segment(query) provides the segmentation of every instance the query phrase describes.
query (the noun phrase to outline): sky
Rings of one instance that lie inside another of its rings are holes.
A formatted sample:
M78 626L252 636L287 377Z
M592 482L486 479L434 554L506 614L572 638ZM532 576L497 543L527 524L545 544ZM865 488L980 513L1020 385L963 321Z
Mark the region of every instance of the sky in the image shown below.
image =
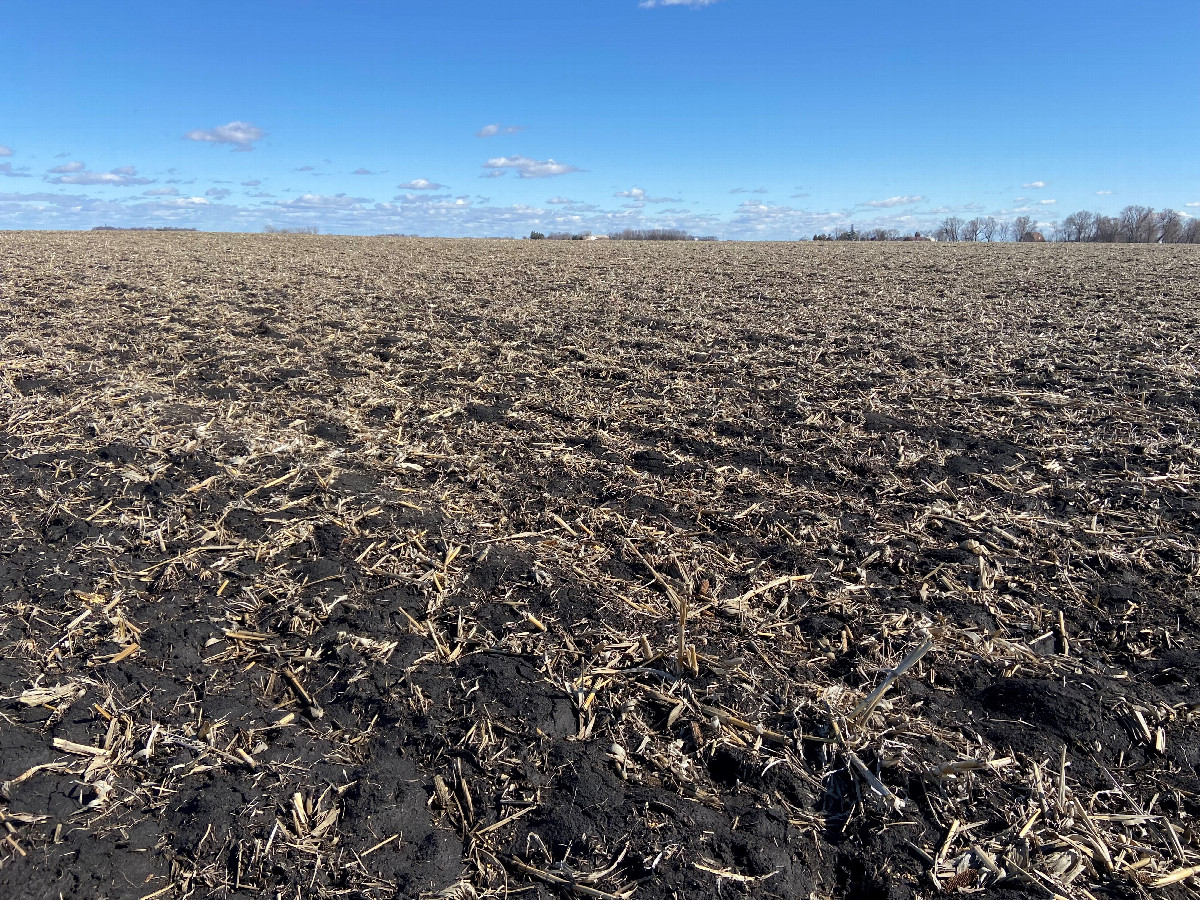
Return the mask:
M322 233L521 237L532 230L607 233L625 228L671 227L731 239L791 239L848 227L929 231L943 217L1028 216L1045 225L1081 208L1110 214L1134 203L1200 216L1200 5L1195 1L1027 0L966 4L956 0L858 0L851 4L784 0L176 0L42 3L12 0L0 12L0 229L83 229L98 226L170 226L229 231L316 226Z

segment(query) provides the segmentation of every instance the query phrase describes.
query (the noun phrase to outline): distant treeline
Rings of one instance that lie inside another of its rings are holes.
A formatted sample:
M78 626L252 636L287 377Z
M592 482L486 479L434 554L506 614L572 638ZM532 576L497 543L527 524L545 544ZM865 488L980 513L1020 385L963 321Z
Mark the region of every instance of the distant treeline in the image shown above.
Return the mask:
M314 235L319 234L319 226L277 227L269 224L264 226L263 233L274 234L305 234Z
M684 230L664 228L656 229L632 229L632 228L609 234L609 239L614 240L651 241L717 241L716 236L693 236Z
M155 227L144 226L136 227L120 227L104 225L93 227L91 231L138 231L161 232L196 232L197 228L173 227L175 226Z
M904 234L896 229L878 228L858 231L854 225L837 233L814 235L813 241L884 241L934 239L941 242L1046 241L1073 242L1200 244L1200 220L1171 209L1156 211L1150 207L1129 205L1114 217L1088 211L1075 212L1039 231L1037 221L1028 215L1004 221L991 217L966 220L953 216L945 219L924 239L919 232Z
M660 228L656 229L634 229L630 228L604 236L593 236L591 232L572 233L568 232L555 232L547 234L536 231L531 232L529 240L575 240L579 241L592 240L666 241L717 241L715 236L696 237L681 229Z

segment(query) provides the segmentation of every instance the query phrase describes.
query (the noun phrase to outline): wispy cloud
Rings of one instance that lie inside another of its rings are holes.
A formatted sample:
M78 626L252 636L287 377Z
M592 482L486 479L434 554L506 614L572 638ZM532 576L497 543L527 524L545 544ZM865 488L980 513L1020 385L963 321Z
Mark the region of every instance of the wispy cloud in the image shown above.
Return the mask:
M741 187L737 187L730 190L730 194L744 194L748 193L761 194L769 193L767 189L763 187L752 189Z
M1039 180L1026 183L1022 185L1022 188L1027 189L1039 189L1047 187L1047 182Z
M1200 207L1200 202L1189 202L1184 204L1185 207L1192 208Z
M372 171L365 168L359 168L355 170L350 174L357 175L370 175L377 174Z
M276 205L282 208L316 210L344 210L360 208L362 204L370 202L369 198L361 198L351 197L341 193L332 196L307 193L288 201L278 201Z
M0 157L10 157L14 154L11 148L5 145L0 145Z
M174 187L160 187L143 192L143 196L158 197L174 197L179 196L178 190Z
M965 204L953 205L944 205L928 210L923 214L936 215L971 213L981 212L984 208L982 204L975 202L970 202Z
M632 200L639 202L655 204L668 203L676 203L681 202L679 198L661 197L654 197L648 196L646 191L641 188L635 187L628 190L615 192L614 197Z
M509 135L518 133L525 130L525 126L506 126L498 123L485 125L474 134L478 138L486 138L503 135Z
M45 178L48 183L69 185L114 186L119 187L152 184L154 180L138 176L136 167L123 165L108 172L95 172L86 170L82 163L70 163L50 170L51 173L63 173L51 178Z
M197 129L187 132L185 139L193 141L233 145L235 152L247 152L254 149L254 143L266 136L266 132L248 122L240 121L236 121L209 129Z
M882 200L868 201L859 205L874 208L891 208L908 205L916 204L924 201L926 198L921 195L906 195L902 196L895 196Z
M411 211L418 211L423 214L428 214L434 212L444 213L448 211L468 209L474 205L473 201L467 196L452 197L448 194L420 195L410 194L395 197L392 204L376 204L376 209L387 208Z
M254 179L242 182L241 183L242 186L251 187L257 187L261 185L261 180Z
M27 173L15 170L14 170L11 163L4 162L6 163L0 163L0 175L4 175L6 177L32 177Z
M293 170L299 172L311 172L315 170L315 167L311 165L306 165Z
M434 191L443 189L447 186L422 178L417 178L408 182L397 185L397 189L412 191Z
M223 188L210 188L205 192L205 196L218 200L224 199L232 193L229 189Z
M87 199L65 194L56 194L44 192L22 193L0 192L0 203L49 203L57 205L71 205Z
M699 8L709 6L719 2L719 0L640 0L639 7L645 9L661 7L679 6L693 8Z
M519 178L540 178L557 176L582 171L577 167L557 162L552 159L544 160L537 160L522 156L500 157L489 159L483 164L485 169L496 171L511 170L516 171Z
M1052 205L1057 203L1056 199L1044 199L1038 201L1039 205Z
M782 205L774 205L758 200L746 200L739 204L730 222L730 228L737 235L752 238L760 238L768 235L792 237L830 230L847 221L849 217L846 213L837 211L815 212Z
M1108 190L1099 190L1095 194L1102 196L1112 195L1114 191Z
M564 205L574 203L571 199L559 196L550 198L545 202L549 205Z

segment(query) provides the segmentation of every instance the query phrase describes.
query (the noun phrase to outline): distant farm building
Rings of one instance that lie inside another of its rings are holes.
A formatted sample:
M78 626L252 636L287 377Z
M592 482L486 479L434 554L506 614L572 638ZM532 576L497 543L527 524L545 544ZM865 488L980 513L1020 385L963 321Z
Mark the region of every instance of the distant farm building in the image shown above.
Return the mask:
M1043 243L1047 241L1042 233L1034 231L1035 232L1029 232L1021 236L1021 242Z
M916 232L914 235L904 238L905 241L926 242L936 242L936 239L930 236L923 236L920 232Z

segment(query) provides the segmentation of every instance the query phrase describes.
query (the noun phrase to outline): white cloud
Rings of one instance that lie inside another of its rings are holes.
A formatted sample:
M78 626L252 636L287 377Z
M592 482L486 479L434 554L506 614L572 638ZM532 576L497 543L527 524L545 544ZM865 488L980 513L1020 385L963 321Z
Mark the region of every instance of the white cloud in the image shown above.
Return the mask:
M860 205L875 208L891 208L906 205L911 205L924 201L926 197L919 195L912 195L908 196L895 196L882 200L868 201Z
M80 161L75 161L57 166L48 170L51 174L65 174L83 171L86 167L84 163Z
M922 214L933 215L939 215L969 213L982 211L983 207L978 203L968 203L954 206L950 205L939 206L926 211Z
M1039 205L1052 205L1056 203L1056 199L1044 199L1038 201Z
M421 178L416 178L411 181L397 185L397 188L401 190L418 191L434 191L443 189L447 186Z
M185 135L185 139L192 141L231 144L237 152L246 152L254 149L253 144L267 135L265 132L248 122L236 121L209 129L197 129L190 131Z
M355 170L350 174L357 175L370 175L377 174L370 170L363 168L359 168Z
M162 188L153 189L143 192L143 196L157 197L175 197L179 196L178 190L174 187L160 187Z
M700 8L715 4L718 0L641 0L638 7L645 9L660 7L681 6L692 8Z
M1096 194L1101 196L1112 195L1114 191L1108 190L1101 190L1096 192Z
M229 189L223 188L210 188L205 192L205 196L220 200L226 198L232 193Z
M615 192L614 197L632 200L637 202L657 204L666 203L676 203L681 202L679 198L659 197L654 197L648 196L645 190L641 188L635 187L628 190Z
M14 154L11 148L5 145L0 145L0 157L10 157Z
M344 210L361 208L361 204L369 202L369 198L354 198L341 193L332 196L306 193L289 201L277 201L276 206L292 209L321 210Z
M559 196L555 196L547 200L546 203L550 205L564 205L574 203L571 199Z
M1033 181L1022 185L1022 188L1027 189L1040 189L1046 187L1047 182L1038 180L1040 181Z
M740 203L729 224L735 233L745 237L758 238L770 236L780 238L794 238L802 235L806 236L817 231L830 230L844 223L849 217L846 213L835 211L817 213L781 205L773 205L757 200L747 200Z
M415 194L397 196L392 204L376 204L376 208L402 209L409 212L418 211L422 214L427 214L452 210L466 210L474 205L468 196L452 197L448 194L419 195Z
M505 126L498 123L485 125L476 132L475 136L479 138L486 138L501 135L511 135L525 130L525 126Z
M56 177L46 179L49 183L58 184L116 186L120 187L153 184L153 179L138 177L136 168L132 166L122 166L107 172L94 172L86 170L81 163L71 163L51 170L51 172L67 172L71 174L61 174Z
M0 173L6 177L32 177L26 173L14 170L11 163L0 163Z
M577 167L557 162L552 159L541 161L522 156L491 158L484 163L484 169L499 171L510 169L516 170L519 178L540 178L557 176L580 171Z
M248 197L253 198L265 198L274 197L275 195L268 192L256 192L247 194Z
M44 192L26 193L10 193L0 192L0 203L26 203L41 202L59 205L68 205L76 203L82 199L73 195L48 193Z

